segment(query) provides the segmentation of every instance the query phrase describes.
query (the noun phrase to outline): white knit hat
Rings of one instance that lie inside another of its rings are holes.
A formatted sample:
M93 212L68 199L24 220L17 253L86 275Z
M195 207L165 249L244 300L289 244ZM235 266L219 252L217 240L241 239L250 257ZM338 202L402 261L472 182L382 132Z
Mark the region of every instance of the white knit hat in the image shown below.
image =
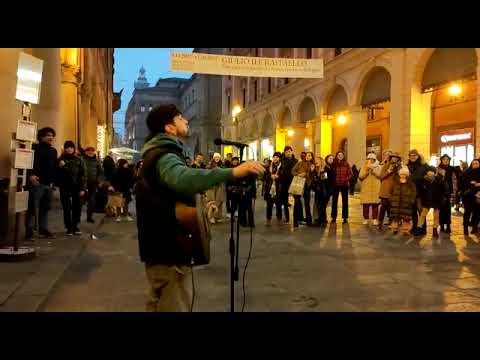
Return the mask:
M410 172L407 166L402 166L400 170L398 172L399 175L404 175L409 176L410 174Z
M377 158L375 154L376 153L370 153L367 155L367 159L370 159L377 160Z
M217 157L221 158L221 157L220 153L214 153L213 158Z

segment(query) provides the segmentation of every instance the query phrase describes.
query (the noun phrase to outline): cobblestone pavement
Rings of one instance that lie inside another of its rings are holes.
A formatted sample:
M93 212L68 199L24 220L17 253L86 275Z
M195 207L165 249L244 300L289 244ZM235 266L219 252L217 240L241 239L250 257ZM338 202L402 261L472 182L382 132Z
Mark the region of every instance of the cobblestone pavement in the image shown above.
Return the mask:
M480 245L476 236L464 237L460 217L455 217L451 236L442 233L439 239L433 241L431 226L426 236L418 240L400 235L395 236L387 230L381 232L372 226L362 225L361 205L356 197L350 199L350 220L348 225L330 224L325 228L313 228L302 226L294 230L284 225L274 224L270 228L264 225L265 205L262 199L256 205L256 227L253 233L252 253L246 274L246 311L480 311ZM138 258L135 223L117 223L106 221L99 239L90 241L80 256L71 264L42 307L42 311L144 311L147 288L143 267ZM228 242L229 236L229 222L213 225L212 262L207 266L195 268L194 273L196 296L194 311L230 311L230 284ZM240 281L235 284L236 298L236 311L240 310L243 302L242 276L250 245L250 229L242 229L240 239Z

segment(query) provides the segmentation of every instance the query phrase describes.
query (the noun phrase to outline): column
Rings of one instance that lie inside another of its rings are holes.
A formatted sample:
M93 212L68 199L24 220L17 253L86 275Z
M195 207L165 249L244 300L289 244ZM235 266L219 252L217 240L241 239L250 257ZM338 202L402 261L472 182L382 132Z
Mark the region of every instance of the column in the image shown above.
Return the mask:
M78 146L84 146L80 142L78 131L78 91L80 68L77 66L73 66L65 64L62 64L61 69L61 73L62 77L61 82L61 93L60 114L63 137L62 143L67 140L71 140ZM57 140L62 140L59 136Z
M367 125L367 118L368 116L367 111L363 110L360 106L352 106L349 110L349 115L347 115L348 129L347 127L348 155L348 161L352 167L355 163L358 169L363 163L366 157L366 147Z
M39 129L46 126L51 127L56 131L55 147L60 151L63 145L62 141L64 137L63 130L60 125L61 75L60 48L35 48L32 55L44 60L41 89L40 100L39 104L32 107L32 120L37 122Z
M11 133L16 131L17 121L21 115L21 103L15 100L17 80L17 72L19 55L22 50L21 48L0 48L0 92L2 95L0 98L0 117L2 120L2 131L0 131L0 176L10 177L10 147Z
M425 161L428 161L430 157L431 129L431 102L432 92L423 94L422 95L420 86L413 85L411 91L411 100L410 107L411 105L410 122L410 143L409 149L417 149L423 157Z
M80 137L79 141L82 147L94 146L96 149L97 145L96 136L94 140L90 137L87 137L88 132L85 130L92 126L96 127L97 126L96 122L91 120L91 110L92 92L90 87L87 82L81 86L80 91L80 100L79 117Z
M404 61L405 53L403 49L397 49L392 51L392 61L391 82L390 98L391 98L390 108L389 131L389 144L386 146L394 151L398 151L402 154L406 153L409 149L405 149L404 142L405 134L404 130L408 125L403 115L404 113L404 96L405 92L403 91L404 81L403 83L404 75Z
M476 82L477 86L476 93L476 126L475 133L476 131L475 148L475 158L478 158L480 153L479 149L480 145L480 105L479 107L480 101L480 86L479 88L480 80L480 65L477 64L477 78Z

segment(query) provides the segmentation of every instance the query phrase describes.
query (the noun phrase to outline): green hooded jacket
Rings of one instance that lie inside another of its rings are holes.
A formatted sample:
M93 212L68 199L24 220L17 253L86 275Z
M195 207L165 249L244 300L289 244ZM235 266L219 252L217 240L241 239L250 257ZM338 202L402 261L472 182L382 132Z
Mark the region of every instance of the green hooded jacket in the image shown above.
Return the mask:
M210 189L216 185L233 179L233 169L227 169L217 168L209 170L190 168L185 163L184 159L173 153L168 153L160 158L156 165L157 173L160 184L177 193L186 196L190 196ZM183 144L178 138L164 133L160 133L147 142L142 149L142 157L145 158L145 155L150 151L157 148L170 148L175 151L185 154Z

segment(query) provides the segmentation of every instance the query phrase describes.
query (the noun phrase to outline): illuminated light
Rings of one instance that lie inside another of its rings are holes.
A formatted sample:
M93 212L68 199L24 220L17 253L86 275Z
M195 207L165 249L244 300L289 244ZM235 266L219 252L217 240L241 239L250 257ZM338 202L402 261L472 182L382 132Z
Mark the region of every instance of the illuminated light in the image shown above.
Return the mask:
M304 141L304 145L306 148L310 147L310 142L308 138L305 138Z
M295 131L291 129L287 131L287 134L290 138L291 137L295 135Z
M38 104L40 97L41 85L43 66L43 60L34 57L28 54L20 52L17 73L17 77L16 98L17 100L31 103Z
M103 125L98 125L97 128L97 149L100 153L100 157L103 158L105 153L104 148L105 150L105 126Z
M266 147L270 145L270 140L268 139L263 139L261 143L262 148L263 147Z
M452 96L458 96L462 91L462 90L461 86L457 84L452 84L448 89L448 93Z
M237 106L234 107L232 111L232 117L234 117L234 118L242 111L241 107L237 105Z
M343 125L345 124L347 120L346 117L347 116L341 115L337 118L337 120L338 124Z
M430 166L437 167L439 163L439 157L435 155L433 155L430 157L429 164Z
M441 138L442 143L446 143L456 141L467 140L471 139L471 133L466 133L462 134L448 135L443 135Z

